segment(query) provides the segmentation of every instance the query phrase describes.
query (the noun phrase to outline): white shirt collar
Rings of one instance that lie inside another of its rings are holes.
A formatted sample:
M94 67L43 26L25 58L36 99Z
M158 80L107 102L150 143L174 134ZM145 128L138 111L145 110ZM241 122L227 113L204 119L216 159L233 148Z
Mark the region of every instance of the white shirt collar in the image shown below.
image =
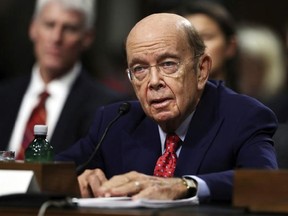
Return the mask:
M184 142L188 129L190 122L193 116L195 111L193 111L182 123L175 132L178 135L182 142ZM167 134L167 133L164 132L158 124L158 128L161 142L162 150L163 152L165 148L165 142Z
M69 72L62 76L58 79L53 80L47 84L46 88L49 94L53 95L60 91L64 89L67 90L71 88L71 86L74 82L81 71L81 67L82 67L81 63L77 62ZM29 92L34 95L34 94L38 96L45 88L45 84L42 79L40 73L40 69L38 63L33 66L32 72L32 76L28 91Z

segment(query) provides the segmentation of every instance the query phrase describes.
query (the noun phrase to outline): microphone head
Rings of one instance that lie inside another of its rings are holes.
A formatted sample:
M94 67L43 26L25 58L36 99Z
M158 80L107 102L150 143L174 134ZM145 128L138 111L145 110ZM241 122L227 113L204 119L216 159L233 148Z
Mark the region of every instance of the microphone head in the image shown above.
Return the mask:
M129 102L126 102L122 103L119 107L118 113L122 115L122 114L126 114L130 109L131 105Z

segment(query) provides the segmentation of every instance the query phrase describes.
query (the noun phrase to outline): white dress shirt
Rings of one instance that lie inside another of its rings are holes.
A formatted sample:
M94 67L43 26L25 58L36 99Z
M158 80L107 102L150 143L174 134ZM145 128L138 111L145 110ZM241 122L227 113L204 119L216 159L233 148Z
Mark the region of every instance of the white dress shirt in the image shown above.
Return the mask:
M34 108L39 102L39 95L46 89L49 94L45 104L46 108L47 115L46 124L48 126L48 130L47 139L49 140L52 135L68 95L73 84L77 77L80 73L81 69L81 63L76 63L72 69L67 73L63 76L58 79L53 80L46 85L43 81L40 74L39 67L37 64L33 66L31 80L22 100L20 107L12 133L8 147L8 149L17 152L21 145L27 123Z

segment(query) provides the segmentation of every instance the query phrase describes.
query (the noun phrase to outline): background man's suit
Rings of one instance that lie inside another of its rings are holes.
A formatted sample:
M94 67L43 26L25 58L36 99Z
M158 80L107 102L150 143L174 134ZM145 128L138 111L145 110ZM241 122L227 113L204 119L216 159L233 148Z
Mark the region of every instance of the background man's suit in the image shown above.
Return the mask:
M197 175L206 182L210 190L212 200L223 201L232 200L233 168L276 168L277 164L273 144L272 137L277 127L277 122L274 113L255 100L235 93L226 88L220 83L208 82L200 102L197 107L191 122L177 162L175 176L190 175ZM123 116L112 126L100 148L96 159L90 164L90 168L101 167L108 178L116 175L135 170L152 176L157 159L161 154L161 147L157 124L146 116L138 102L131 102L131 110ZM83 163L93 151L108 123L116 116L119 104L103 107L98 112L88 135L66 151L56 157L57 160L73 160L78 164Z
M95 111L100 106L117 100L118 96L103 85L93 80L83 71L82 71L73 84L55 128L54 132L50 140L50 142L54 148L55 153L62 151L82 137L86 135L92 122ZM22 99L29 84L30 76L24 76L8 81L6 81L0 85L0 101L1 99L0 114L1 118L0 123L0 149L2 150L6 149L13 129L14 125L21 103Z

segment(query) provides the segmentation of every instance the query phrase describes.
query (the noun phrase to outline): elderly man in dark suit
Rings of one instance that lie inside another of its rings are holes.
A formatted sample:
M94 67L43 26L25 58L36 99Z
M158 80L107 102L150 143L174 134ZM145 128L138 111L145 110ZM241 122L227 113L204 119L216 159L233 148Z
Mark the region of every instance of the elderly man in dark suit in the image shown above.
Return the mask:
M139 101L132 101L130 110L116 121L111 127L95 155L87 166L85 171L78 177L81 191L83 197L96 196L130 196L134 199L144 198L153 199L175 199L188 198L197 196L201 202L208 201L232 201L234 169L242 168L276 169L277 165L272 137L277 127L277 121L273 112L257 101L249 97L240 95L225 87L218 81L208 81L208 77L211 66L211 58L205 51L205 45L189 21L179 15L163 13L150 15L137 23L129 34L126 43L126 47L128 67L127 72ZM88 135L66 151L57 155L56 160L73 160L78 165L83 164L95 149L108 124L115 118L121 103L102 107L98 112Z

